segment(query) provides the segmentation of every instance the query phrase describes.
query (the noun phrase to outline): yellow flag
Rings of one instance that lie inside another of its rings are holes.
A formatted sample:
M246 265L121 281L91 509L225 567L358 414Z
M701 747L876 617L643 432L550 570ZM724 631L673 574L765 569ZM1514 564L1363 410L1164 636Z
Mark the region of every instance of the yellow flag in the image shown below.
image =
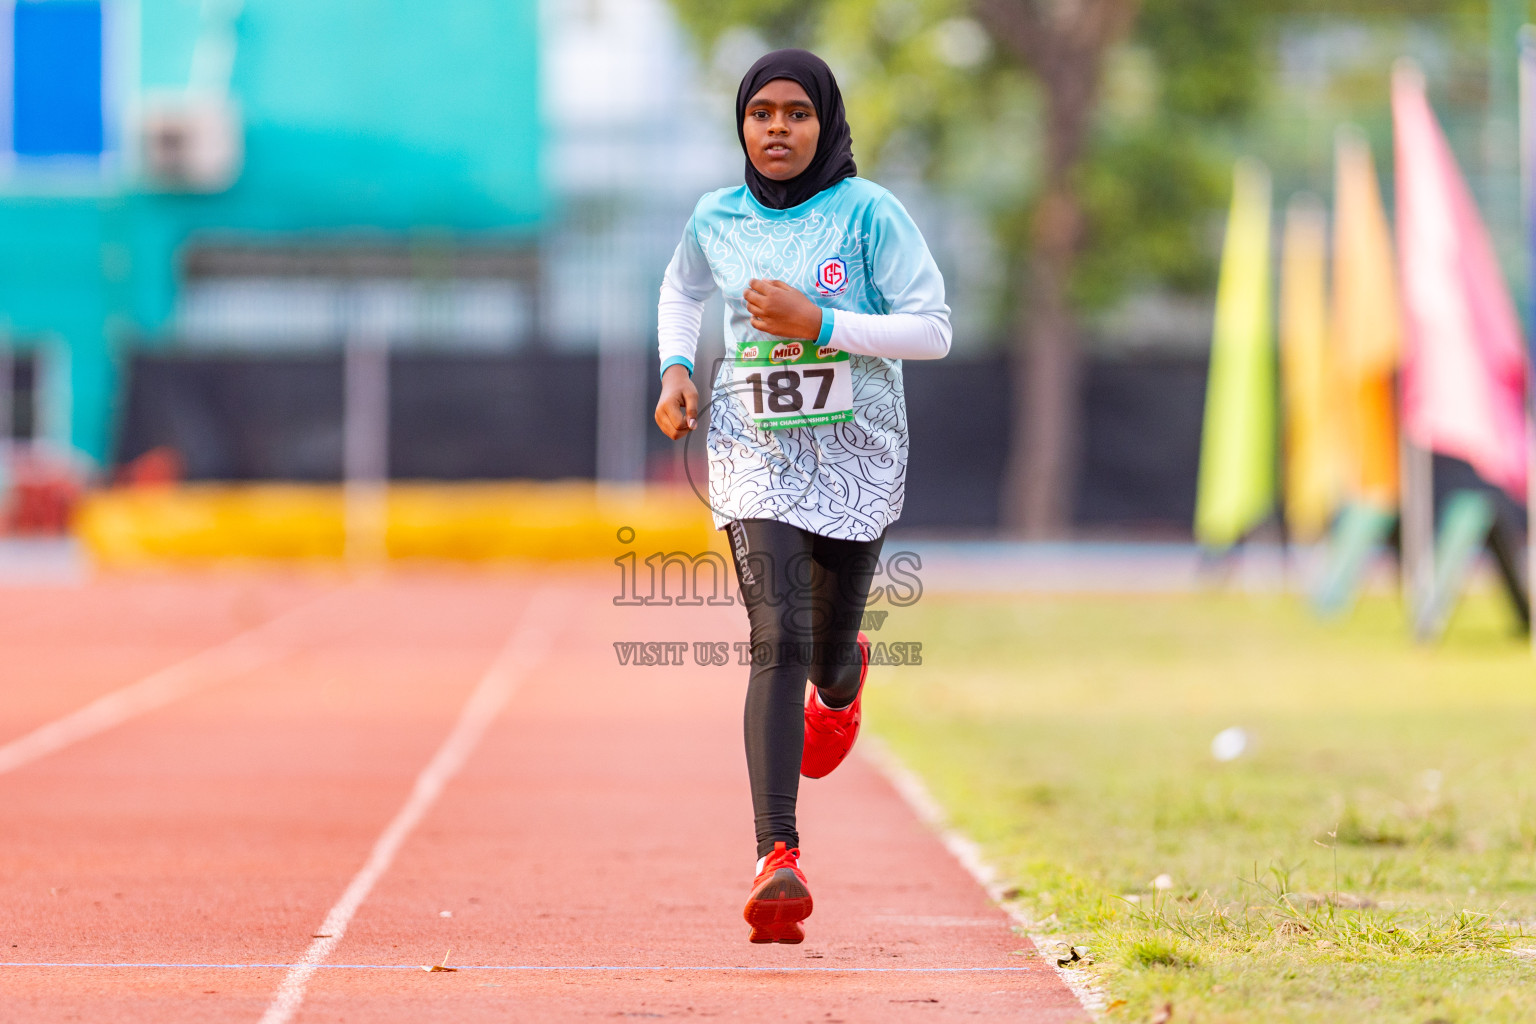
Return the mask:
M1246 158L1236 163L1232 204L1227 227L1218 284L1210 366L1204 414L1195 521L1195 538L1208 548L1228 548L1265 519L1273 507L1276 478L1275 351L1271 324L1270 243L1270 176L1263 164Z
M1313 196L1298 196L1289 204L1282 245L1280 312L1280 349L1285 419L1285 516L1292 536L1303 542L1313 542L1324 535L1338 498L1337 446L1332 419L1333 405L1329 391L1335 384L1327 346L1326 275L1326 219L1320 202Z
M1396 507L1398 499L1398 440L1394 377L1401 346L1401 327L1392 242L1369 147L1357 130L1341 129L1336 140L1336 161L1332 337L1337 360L1344 493L1348 499L1384 508Z

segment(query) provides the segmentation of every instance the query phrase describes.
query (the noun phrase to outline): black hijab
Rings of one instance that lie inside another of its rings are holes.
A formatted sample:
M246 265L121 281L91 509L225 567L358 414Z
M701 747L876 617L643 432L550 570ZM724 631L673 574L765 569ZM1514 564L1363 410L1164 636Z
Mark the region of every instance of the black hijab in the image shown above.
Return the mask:
M769 82L778 79L792 80L804 89L815 108L820 125L820 135L815 155L804 172L787 181L776 181L759 173L748 156L745 173L746 184L758 201L771 209L786 209L800 204L842 180L857 175L851 147L851 133L846 120L842 96L832 71L822 59L807 51L799 49L782 49L764 55L748 70L739 87L736 103L737 135L746 153L743 125L747 104Z

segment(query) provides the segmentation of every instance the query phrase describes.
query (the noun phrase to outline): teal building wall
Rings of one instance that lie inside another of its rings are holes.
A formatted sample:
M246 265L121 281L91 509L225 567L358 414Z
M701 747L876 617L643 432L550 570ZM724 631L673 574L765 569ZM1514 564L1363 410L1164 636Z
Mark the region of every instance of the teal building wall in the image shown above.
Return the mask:
M164 334L175 304L178 251L198 236L238 242L405 242L422 233L472 242L515 239L536 229L547 205L539 168L543 135L539 117L537 0L246 0L231 23L235 48L228 87L243 116L245 153L242 173L229 190L213 195L156 193L144 187L131 165L93 177L22 167L0 183L0 321L19 345L44 345L46 362L68 364L68 373L47 373L55 435L99 463L110 455L119 362L127 347ZM205 29L203 0L103 0L117 34L106 43L133 58L119 66L138 67L131 91L184 89L191 71L194 44Z

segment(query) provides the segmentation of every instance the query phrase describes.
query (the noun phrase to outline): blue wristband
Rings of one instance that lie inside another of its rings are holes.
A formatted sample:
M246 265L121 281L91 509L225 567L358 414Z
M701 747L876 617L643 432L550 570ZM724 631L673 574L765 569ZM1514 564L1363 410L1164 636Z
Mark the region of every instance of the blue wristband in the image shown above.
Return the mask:
M829 307L824 307L822 311L822 326L816 342L818 346L830 345L834 327L834 311Z
M678 356L671 356L661 364L660 372L663 377L667 370L674 365L681 365L685 366L690 377L691 377L694 371L694 365L691 361L684 357Z

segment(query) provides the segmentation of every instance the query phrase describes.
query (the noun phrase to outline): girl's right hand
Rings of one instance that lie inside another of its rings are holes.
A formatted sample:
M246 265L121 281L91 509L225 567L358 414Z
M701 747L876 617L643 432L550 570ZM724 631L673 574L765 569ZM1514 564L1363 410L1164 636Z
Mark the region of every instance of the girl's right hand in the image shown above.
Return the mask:
M662 378L662 391L655 413L655 420L662 432L672 440L677 440L697 427L698 391L684 365L675 364L667 368Z

